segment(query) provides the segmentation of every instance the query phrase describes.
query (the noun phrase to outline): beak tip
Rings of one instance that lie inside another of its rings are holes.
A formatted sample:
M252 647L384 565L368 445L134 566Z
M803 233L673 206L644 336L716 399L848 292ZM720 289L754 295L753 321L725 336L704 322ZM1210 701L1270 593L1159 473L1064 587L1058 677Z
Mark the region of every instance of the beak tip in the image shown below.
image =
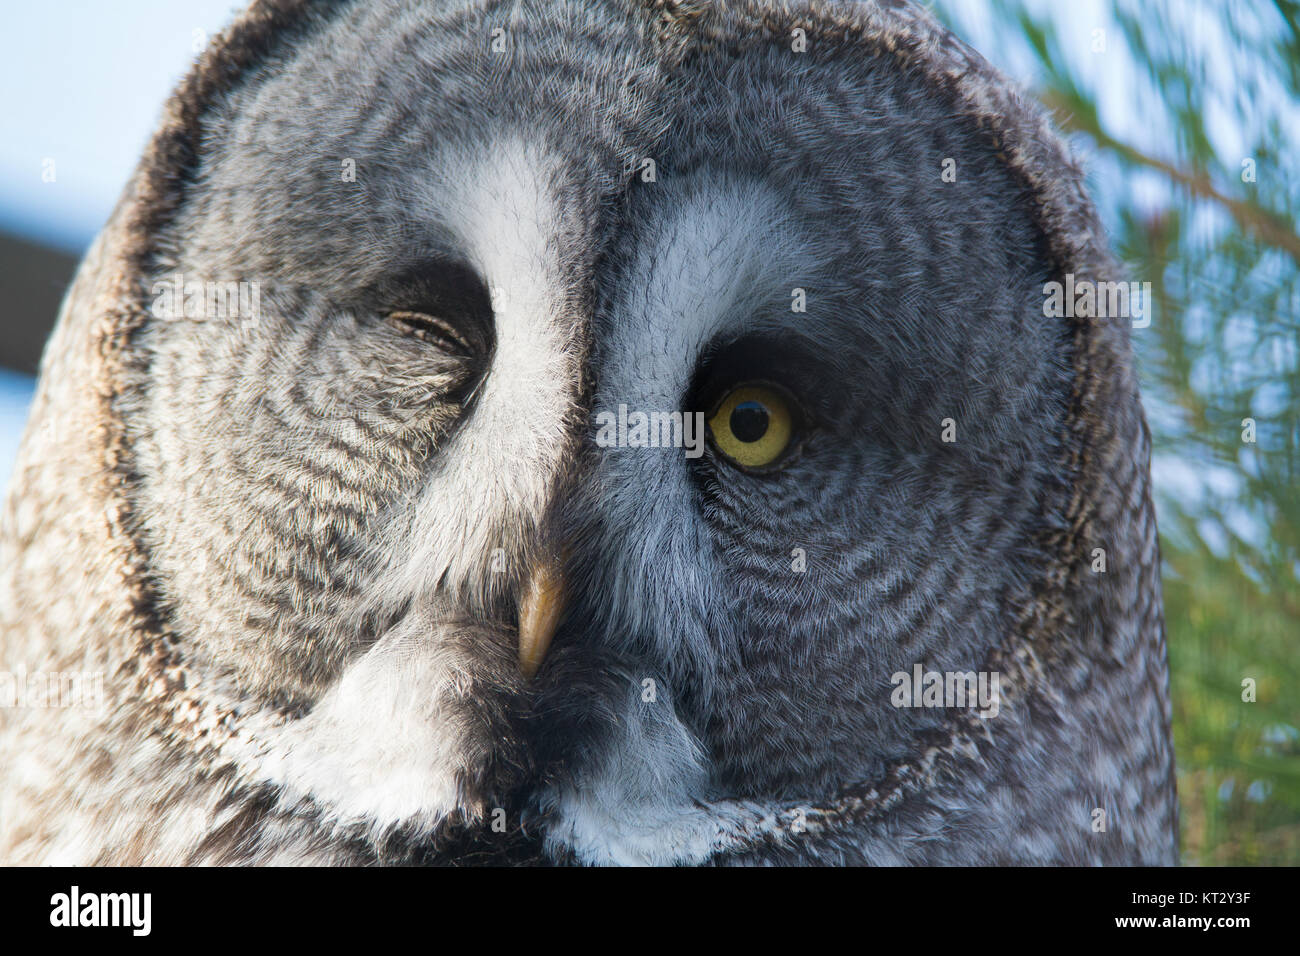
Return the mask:
M546 655L564 609L565 601L565 583L558 562L548 561L534 568L523 592L519 606L519 641L518 656L520 671L526 679L532 679L539 669Z

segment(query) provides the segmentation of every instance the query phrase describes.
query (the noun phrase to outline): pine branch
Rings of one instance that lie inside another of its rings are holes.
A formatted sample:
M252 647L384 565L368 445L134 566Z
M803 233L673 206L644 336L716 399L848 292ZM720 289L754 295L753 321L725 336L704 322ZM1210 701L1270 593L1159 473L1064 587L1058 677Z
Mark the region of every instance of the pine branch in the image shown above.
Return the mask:
M1040 99L1053 111L1068 118L1064 125L1084 133L1094 140L1098 147L1112 151L1129 163L1158 171L1189 190L1193 195L1216 202L1223 206L1240 226L1267 244L1285 251L1300 265L1300 237L1283 217L1249 202L1233 198L1216 188L1206 173L1184 171L1108 134L1088 111L1075 110L1069 97L1053 89L1040 92Z

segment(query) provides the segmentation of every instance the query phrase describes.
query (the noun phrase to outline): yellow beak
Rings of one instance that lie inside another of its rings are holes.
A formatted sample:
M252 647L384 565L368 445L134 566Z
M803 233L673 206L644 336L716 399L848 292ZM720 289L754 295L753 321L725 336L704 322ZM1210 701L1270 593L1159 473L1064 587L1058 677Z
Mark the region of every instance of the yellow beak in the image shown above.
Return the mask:
M559 559L551 558L535 566L522 591L519 602L519 667L525 678L532 678L539 668L548 650L564 609L566 596L562 567Z

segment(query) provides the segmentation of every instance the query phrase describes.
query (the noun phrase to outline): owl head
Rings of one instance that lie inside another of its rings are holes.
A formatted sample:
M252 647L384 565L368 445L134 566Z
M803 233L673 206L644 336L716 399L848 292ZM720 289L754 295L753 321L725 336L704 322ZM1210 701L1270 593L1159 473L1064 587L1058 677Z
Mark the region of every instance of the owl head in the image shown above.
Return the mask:
M11 577L13 630L32 648L90 647L112 674L109 707L72 736L136 756L86 774L64 798L70 828L107 827L90 857L150 860L541 860L591 863L1164 861L1174 850L1165 666L1145 430L1131 366L1127 317L1044 308L1054 284L1119 280L1078 169L1034 105L922 11L900 4L274 2L256 2L185 81L106 234L82 271L47 359L38 414L93 424L53 452L30 435L5 530L10 554L38 554ZM153 795L152 830L121 809L123 792ZM65 493L90 525L73 533L57 511Z

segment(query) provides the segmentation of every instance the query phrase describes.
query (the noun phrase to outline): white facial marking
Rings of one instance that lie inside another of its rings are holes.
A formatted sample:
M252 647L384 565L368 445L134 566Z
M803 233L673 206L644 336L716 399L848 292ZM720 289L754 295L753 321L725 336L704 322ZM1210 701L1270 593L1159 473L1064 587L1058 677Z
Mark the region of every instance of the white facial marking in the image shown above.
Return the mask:
M381 601L392 609L440 584L465 593L491 575L491 554L505 536L517 537L518 529L535 527L547 506L556 477L570 452L566 430L575 413L582 369L572 330L563 316L564 282L557 259L558 218L550 180L551 160L518 142L506 140L472 161L438 163L441 168L466 169L464 177L427 186L428 206L461 237L471 261L491 290L496 340L493 358L469 415L439 452L426 482L414 498L392 517L379 557L386 569Z

